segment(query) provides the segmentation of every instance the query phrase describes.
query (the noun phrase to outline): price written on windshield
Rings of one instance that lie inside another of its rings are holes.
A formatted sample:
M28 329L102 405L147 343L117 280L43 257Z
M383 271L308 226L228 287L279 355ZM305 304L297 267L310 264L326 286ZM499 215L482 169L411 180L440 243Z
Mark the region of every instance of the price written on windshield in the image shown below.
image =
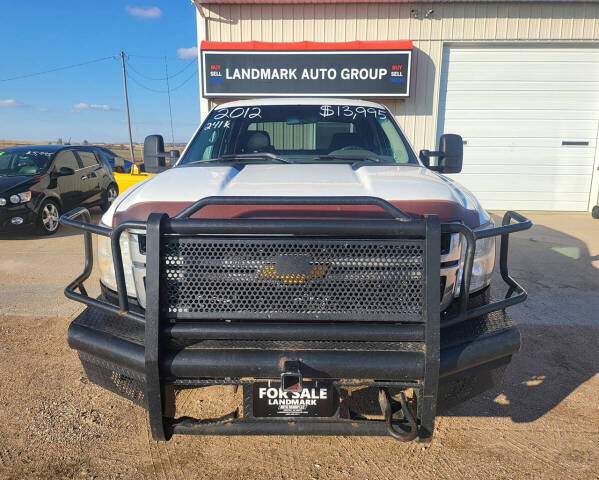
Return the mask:
M382 120L387 118L386 110L372 107L341 105L321 105L319 115L325 118L333 116L340 117L346 117L354 119L360 116L364 117L373 116Z

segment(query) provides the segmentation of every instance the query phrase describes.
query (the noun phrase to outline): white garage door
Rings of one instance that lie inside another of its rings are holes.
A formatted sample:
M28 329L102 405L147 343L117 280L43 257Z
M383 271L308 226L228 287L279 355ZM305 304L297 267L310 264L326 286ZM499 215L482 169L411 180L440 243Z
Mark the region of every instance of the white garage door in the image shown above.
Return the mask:
M459 133L465 138L463 172L452 177L474 192L486 209L588 210L589 206L599 117L599 49L583 48L525 48L521 46L505 48L449 48L445 50L442 68L439 126L440 133Z

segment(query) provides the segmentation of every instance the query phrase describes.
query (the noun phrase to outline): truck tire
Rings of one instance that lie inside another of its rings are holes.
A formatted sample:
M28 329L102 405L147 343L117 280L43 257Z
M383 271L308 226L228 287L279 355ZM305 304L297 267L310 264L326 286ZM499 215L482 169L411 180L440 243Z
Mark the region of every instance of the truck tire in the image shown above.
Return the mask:
M51 235L57 232L60 226L59 220L60 214L60 208L57 202L53 200L45 200L40 207L36 224L36 231L41 235Z
M592 210L592 217L595 219L599 219L599 205L595 206L594 206Z

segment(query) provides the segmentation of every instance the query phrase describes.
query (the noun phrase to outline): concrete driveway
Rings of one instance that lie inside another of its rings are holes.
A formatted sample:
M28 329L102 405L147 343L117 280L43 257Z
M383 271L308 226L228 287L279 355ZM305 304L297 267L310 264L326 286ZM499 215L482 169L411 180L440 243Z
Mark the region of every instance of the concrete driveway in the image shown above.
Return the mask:
M70 317L84 309L81 305L67 300L63 293L64 287L83 270L84 255L83 236L76 229L61 227L55 236L41 237L27 232L11 233L0 233L0 315L63 317ZM91 289L88 293L99 294L96 269L88 282ZM100 209L93 209L93 222L98 223L101 217ZM96 236L94 236L94 251L96 251Z
M0 394L0 478L253 478L317 479L462 478L599 478L599 353L599 222L586 213L523 212L535 222L534 229L513 236L510 246L510 271L528 289L530 300L509 310L523 332L523 351L515 357L501 387L462 405L438 419L435 435L431 444L401 444L387 438L297 437L179 437L166 444L150 441L145 411L87 382L75 354L66 345L67 324L83 307L64 298L62 288L81 271L83 264L83 237L65 228L56 237L36 238L25 235L0 235L0 371L4 372ZM89 293L97 293L97 278L91 278ZM495 295L501 295L504 289L495 289Z

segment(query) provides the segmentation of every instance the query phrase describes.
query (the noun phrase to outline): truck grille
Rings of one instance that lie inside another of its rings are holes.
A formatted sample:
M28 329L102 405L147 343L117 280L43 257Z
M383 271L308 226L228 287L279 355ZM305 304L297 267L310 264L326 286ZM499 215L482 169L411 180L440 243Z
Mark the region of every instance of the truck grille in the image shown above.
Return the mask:
M222 239L174 236L163 239L161 259L162 304L169 318L222 319L235 319L370 320L417 321L422 318L424 299L424 245L422 240L335 240L290 238L280 239Z

